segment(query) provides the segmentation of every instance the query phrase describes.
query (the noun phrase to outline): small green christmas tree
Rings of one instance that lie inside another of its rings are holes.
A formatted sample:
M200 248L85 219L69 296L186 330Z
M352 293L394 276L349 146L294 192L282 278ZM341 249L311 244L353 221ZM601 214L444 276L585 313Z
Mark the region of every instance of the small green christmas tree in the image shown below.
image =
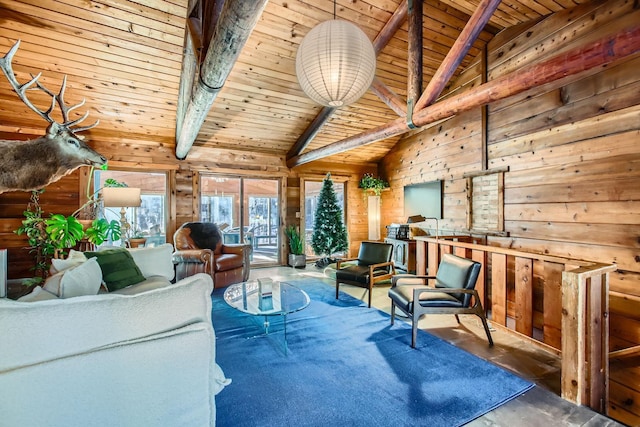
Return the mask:
M323 181L323 185L318 199L318 203L315 216L314 230L311 241L311 246L316 254L323 257L319 262L320 266L329 264L329 256L337 252L347 251L348 247L348 239L346 229L342 219L342 210L338 203L331 178L329 173Z

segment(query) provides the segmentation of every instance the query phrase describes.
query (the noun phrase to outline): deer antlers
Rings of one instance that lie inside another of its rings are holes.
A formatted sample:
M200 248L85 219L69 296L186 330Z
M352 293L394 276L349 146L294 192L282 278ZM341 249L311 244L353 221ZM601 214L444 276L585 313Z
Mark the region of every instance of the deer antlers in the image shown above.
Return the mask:
M35 76L31 75L32 79L23 84L19 83L12 68L12 60L20 45L20 40L18 40L5 56L0 59L0 68L7 78L13 89L22 101L26 105L49 123L57 123L51 116L57 102L60 108L64 122L59 125L75 133L91 129L99 124L99 120L88 126L72 128L86 119L89 114L88 110L84 115L77 119L73 120L69 120L69 113L75 109L84 105L85 98L78 104L67 107L64 100L64 94L66 87L66 81L67 77L65 74L59 93L55 94L41 84L38 80L42 73L39 73ZM38 89L43 91L52 97L51 106L46 110L41 110L35 106L28 98L25 92L35 84Z

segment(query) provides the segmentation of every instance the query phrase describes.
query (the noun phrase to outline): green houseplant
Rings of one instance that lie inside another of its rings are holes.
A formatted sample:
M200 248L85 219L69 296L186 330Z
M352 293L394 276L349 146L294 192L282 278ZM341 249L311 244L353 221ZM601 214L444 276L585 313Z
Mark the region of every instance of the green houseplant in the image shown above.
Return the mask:
M306 267L306 256L304 253L304 243L298 230L294 225L290 225L285 229L285 233L288 239L289 243L290 252L288 260L290 266L297 268L302 267L302 268Z
M42 280L46 278L52 257L64 256L64 250L75 247L82 239L98 246L108 239L117 240L121 238L121 227L119 222L115 220L109 221L103 218L94 218L84 225L78 218L82 212L90 212L94 215L100 208L101 199L99 190L90 194L90 185L87 185L87 201L69 216L61 214L51 214L49 218L45 218L40 203L40 196L44 191L44 189L33 191L27 209L23 212L24 218L20 227L14 231L17 235L26 235L29 246L30 253L34 256L35 262L33 269L36 276ZM127 185L112 179L107 179L105 186L125 186Z
M383 179L374 177L371 173L365 173L361 179L359 183L359 188L364 190L373 192L375 196L380 196L384 188L389 188L389 183Z

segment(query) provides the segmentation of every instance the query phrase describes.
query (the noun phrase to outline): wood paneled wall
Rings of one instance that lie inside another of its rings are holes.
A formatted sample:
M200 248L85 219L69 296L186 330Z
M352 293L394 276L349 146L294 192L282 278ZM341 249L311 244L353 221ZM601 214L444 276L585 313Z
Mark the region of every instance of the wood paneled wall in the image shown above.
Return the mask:
M194 147L187 160L180 162L161 146L154 150L155 155L145 157L139 154L150 151L146 141L133 141L127 136L120 140L114 139L105 144L96 141L93 146L109 158L119 159L110 162L111 168L155 172L167 172L169 180L169 217L167 227L167 239L171 241L175 229L185 222L199 220L199 181L201 173L213 173L247 177L281 178L283 193L281 200L284 207L282 211L282 225L300 224L300 219L296 218L296 212L300 212L300 186L301 176L313 176L320 179L329 172L347 181L347 227L350 238L350 254L357 253L361 241L367 239L367 223L366 208L358 182L364 172L378 173L376 165L353 165L316 162L292 171L286 167L283 157L257 153L249 153L225 149ZM26 238L15 235L14 231L19 227L31 193L22 192L0 193L0 246L9 250L8 278L29 277L29 269L33 263L26 247ZM80 169L49 186L41 197L41 204L47 217L51 213L71 214L79 205L79 198L85 189L78 176L85 169ZM21 134L9 134L8 139L25 139Z
M486 150L489 169L508 166L504 184L504 213L506 237L486 236L489 244L545 254L617 264L619 270L612 274L610 298L611 351L640 343L640 177L640 58L636 56L604 68L590 71L568 81L537 88L489 106L484 130L480 108L403 139L383 161L381 169L392 185L391 191L383 195L385 222L403 221L403 185L445 179L443 228L464 233L466 190L462 174L482 169L482 150ZM640 20L640 11L629 0L588 3L571 10L563 11L522 28L521 33L511 29L498 35L488 44L488 80L537 62L557 52L572 48ZM609 415L629 425L640 425L640 368L636 358L611 361ZM480 82L479 67L467 69L467 81ZM486 132L487 148L483 146L483 132Z

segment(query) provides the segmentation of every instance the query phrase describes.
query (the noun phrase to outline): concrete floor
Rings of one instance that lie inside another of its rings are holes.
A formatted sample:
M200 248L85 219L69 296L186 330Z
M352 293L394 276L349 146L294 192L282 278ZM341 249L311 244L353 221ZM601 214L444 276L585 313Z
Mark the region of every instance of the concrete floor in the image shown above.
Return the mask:
M560 391L560 361L558 356L522 338L500 329L491 330L495 346L489 347L481 323L475 315L460 315L461 325L457 324L454 315L427 315L419 322L419 327L463 349L533 382L538 386L519 397L473 421L466 425L474 427L488 426L497 427L544 426L621 426L623 425L588 408L575 405L559 397ZM331 287L335 282L326 276L323 270L310 264L304 269L295 269L286 267L253 268L249 279L268 277L274 280L299 279L306 277L325 278ZM373 289L372 305L385 312L390 313L390 301L387 295L388 286L380 286ZM341 290L366 302L366 289L345 285L340 285Z

